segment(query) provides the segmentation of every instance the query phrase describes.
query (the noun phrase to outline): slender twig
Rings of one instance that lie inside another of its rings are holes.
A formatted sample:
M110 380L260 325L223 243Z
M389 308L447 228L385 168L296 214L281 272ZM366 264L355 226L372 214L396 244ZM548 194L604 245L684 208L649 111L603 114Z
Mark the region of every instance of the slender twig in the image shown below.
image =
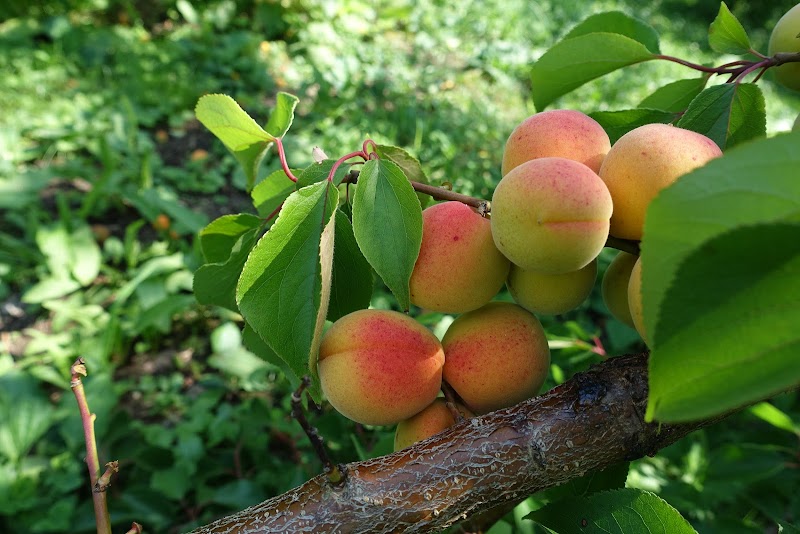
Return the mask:
M130 528L125 534L142 534L143 530L141 525L135 522L133 522Z
M100 465L95 436L94 426L95 416L90 411L82 382L80 377L87 374L84 358L78 358L70 369L72 375L70 384L77 401L83 426L86 449L86 461L90 477L97 530L97 534L111 534L111 521L109 516L105 491L94 491L100 476Z
M324 472L331 484L335 486L342 484L345 479L345 473L335 464L331 460L325 448L323 440L316 428L310 425L305 415L302 402L303 394L310 384L310 377L304 376L300 385L291 397L292 415L298 422L308 437L318 457L323 465Z

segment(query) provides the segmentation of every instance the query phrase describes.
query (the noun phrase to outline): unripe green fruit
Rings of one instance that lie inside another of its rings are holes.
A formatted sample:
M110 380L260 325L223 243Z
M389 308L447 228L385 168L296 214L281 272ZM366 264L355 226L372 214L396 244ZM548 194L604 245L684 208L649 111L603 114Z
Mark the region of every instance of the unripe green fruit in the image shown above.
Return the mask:
M501 408L510 406L534 396L538 392L549 373L550 353L544 330L536 317L516 304L504 302L492 302L479 309L460 316L451 324L442 341L445 352L444 380L457 392L468 408L480 415Z
M400 450L441 432L457 423L443 398L436 398L432 404L410 418L402 421L397 425L394 442L394 451ZM475 416L462 405L456 404L456 408L466 419Z
M620 252L611 263L604 274L601 288L603 299L610 312L616 319L632 328L635 327L628 301L628 288L632 270L639 256L624 252Z
M433 205L423 211L423 232L421 248L410 279L411 303L425 309L448 313L462 313L476 309L489 302L501 289L509 271L510 263L499 251L493 241L490 221L463 203L453 201Z
M395 424L421 411L435 399L441 387L444 353L440 342L430 331L410 317L398 312L382 310L360 310L342 317L332 325L322 338L319 352L318 369L323 392L333 407L347 417L362 424L381 425Z
M504 149L501 174L504 176L514 168L527 161L545 157L562 157L583 163L597 173L604 158L611 146L609 138L602 126L589 116L575 110L551 110L536 114L528 118L516 127L508 138Z
M595 282L597 271L597 260L592 260L589 264L577 271L557 274L550 274L524 270L515 265L512 266L507 283L508 288L515 302L531 312L541 314L560 314L565 313L575 308L583 302L590 294Z
M779 19L772 32L768 47L769 56L779 53L795 53L800 52L800 3L792 8ZM800 62L792 62L773 68L776 81L788 88L800 91Z
M721 149L710 139L699 133L665 124L647 124L626 133L613 145L606 157L600 170L600 176L607 186L613 200L614 212L611 217L610 234L619 238L641 240L646 212L651 201L662 190L687 173L722 155Z
M612 208L612 201L608 189L598 175L582 163L559 157L548 157L528 161L516 167L501 179L493 195L491 224L494 241L501 253L522 269L554 274L579 270L595 259L604 246L607 239Z
M641 258L639 258L632 269L628 287L628 302L633 323L635 328L644 341L648 343L644 325L641 288L642 284L642 269Z

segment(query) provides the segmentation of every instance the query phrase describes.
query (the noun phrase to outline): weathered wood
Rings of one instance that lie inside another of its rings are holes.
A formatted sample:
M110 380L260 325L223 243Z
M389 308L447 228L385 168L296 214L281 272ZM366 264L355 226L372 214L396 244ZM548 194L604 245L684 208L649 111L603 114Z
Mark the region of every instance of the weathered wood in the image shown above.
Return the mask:
M544 394L513 407L464 421L445 432L397 453L343 466L346 480L334 488L322 474L289 492L195 530L194 534L300 533L305 532L345 533L435 532L497 506L615 464L652 454L694 430L721 418L682 425L656 425L643 422L647 400L647 354L613 357Z

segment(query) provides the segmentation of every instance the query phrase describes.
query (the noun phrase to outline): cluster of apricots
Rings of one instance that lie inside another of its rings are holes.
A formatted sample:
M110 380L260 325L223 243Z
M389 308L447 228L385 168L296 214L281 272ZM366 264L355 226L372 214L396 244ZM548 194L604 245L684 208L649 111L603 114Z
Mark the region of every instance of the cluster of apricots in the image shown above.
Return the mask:
M714 142L703 135L665 124L650 124L632 130L611 146L608 135L595 120L575 110L553 110L530 116L511 133L503 154L501 179L491 201L491 215L485 217L459 201L438 203L424 210L421 249L410 280L411 301L420 308L458 315L441 341L422 325L401 312L363 309L341 318L323 335L318 362L322 390L335 409L356 422L377 425L398 424L394 448L400 449L455 424L453 413L438 396L444 379L464 403L456 408L468 418L513 405L537 394L549 372L550 352L543 328L535 314L562 314L578 306L591 293L597 274L597 258L609 236L641 241L646 208L658 192L684 174L722 154ZM643 334L640 297L641 265L637 256L623 252L614 259L603 278L602 294L612 314ZM505 283L516 303L491 302Z

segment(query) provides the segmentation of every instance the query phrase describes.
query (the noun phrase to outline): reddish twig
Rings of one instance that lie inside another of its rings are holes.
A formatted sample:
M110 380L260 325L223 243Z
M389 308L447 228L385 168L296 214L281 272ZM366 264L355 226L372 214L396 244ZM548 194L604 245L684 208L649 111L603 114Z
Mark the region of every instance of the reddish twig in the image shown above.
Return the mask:
M288 165L287 161L284 147L281 138L275 138L274 142L275 142L278 152L281 165L284 172L290 180L296 183L297 179L293 174L291 170Z

